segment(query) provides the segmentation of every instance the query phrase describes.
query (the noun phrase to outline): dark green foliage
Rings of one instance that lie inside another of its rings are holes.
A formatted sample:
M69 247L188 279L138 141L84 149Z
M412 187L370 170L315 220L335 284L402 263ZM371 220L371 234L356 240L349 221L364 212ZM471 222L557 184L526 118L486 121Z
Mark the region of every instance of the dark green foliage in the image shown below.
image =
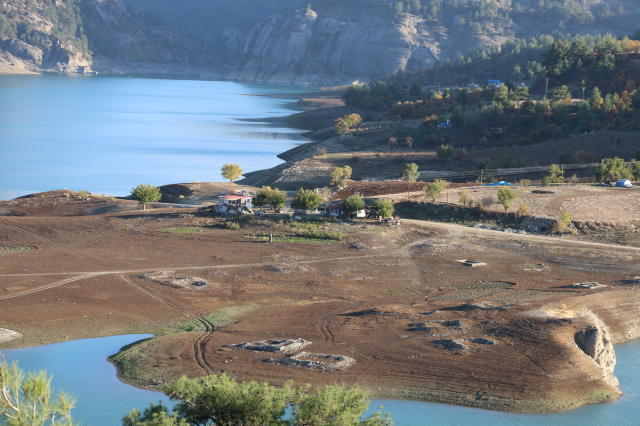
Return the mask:
M342 201L342 209L345 213L350 214L354 213L365 208L365 203L363 199L358 195L355 194L350 196Z
M312 190L305 190L301 188L296 194L293 199L291 204L292 208L296 209L307 210L314 210L323 202L323 198Z
M376 199L371 209L371 213L375 215L386 217L391 217L394 212L394 204L392 200L386 199Z
M344 385L327 386L314 392L310 392L310 386L298 389L293 388L293 382L287 382L281 387L272 386L267 383L251 382L240 383L224 374L220 376L213 375L190 380L184 376L174 384L164 385L164 392L173 400L177 400L174 416L170 416L164 407L152 405L141 415L139 410L134 410L123 419L123 426L184 426L188 425L251 426L291 426L298 425L319 426L323 425L338 426L392 426L393 422L388 414L383 416L380 411L362 420L362 416L369 404L366 393L362 392L357 385L352 389L346 389ZM284 420L285 408L292 405L292 418Z

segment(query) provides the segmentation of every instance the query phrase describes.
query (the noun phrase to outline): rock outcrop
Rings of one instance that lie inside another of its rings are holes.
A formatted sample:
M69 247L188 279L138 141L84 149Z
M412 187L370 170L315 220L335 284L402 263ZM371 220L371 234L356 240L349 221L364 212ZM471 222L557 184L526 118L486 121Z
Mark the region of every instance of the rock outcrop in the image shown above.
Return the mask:
M575 334L575 344L598 365L602 370L604 378L614 387L618 387L618 379L613 375L616 362L616 357L613 345L611 339L609 329L596 315L591 315L587 318L590 323L586 328L580 331Z
M434 25L414 15L400 13L398 22L392 20L389 14L373 9L358 12L357 17L349 18L340 10L333 10L317 13L312 10L300 10L289 13L278 12L256 25L247 36L244 52L249 58L239 69L229 75L229 79L304 84L342 84L360 80L365 81L386 76L400 70L417 70L432 66L437 61L456 56L478 45L500 44L509 37L503 36L466 36L464 41L454 43L450 36L451 31L440 25ZM240 37L236 29L225 34L227 42L232 51Z

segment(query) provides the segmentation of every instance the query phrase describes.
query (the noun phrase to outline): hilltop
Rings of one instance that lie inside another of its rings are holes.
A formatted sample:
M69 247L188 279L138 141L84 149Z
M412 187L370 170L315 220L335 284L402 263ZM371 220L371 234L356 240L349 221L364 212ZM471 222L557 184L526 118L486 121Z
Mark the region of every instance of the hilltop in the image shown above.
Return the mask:
M401 72L417 72L466 55L470 51L493 53L507 42L515 42L515 47L523 39L548 34L558 39L567 34L633 34L637 29L638 4L629 0L619 0L605 3L598 0L588 0L581 4L548 2L540 6L539 2L413 0L401 2L358 0L345 5L333 0L323 0L303 7L286 0L265 3L253 0L216 2L164 0L61 0L54 3L49 0L8 0L0 3L0 72L54 71L58 72L153 73L185 74L205 78L225 78L251 81L314 84L343 84L358 81L368 82Z

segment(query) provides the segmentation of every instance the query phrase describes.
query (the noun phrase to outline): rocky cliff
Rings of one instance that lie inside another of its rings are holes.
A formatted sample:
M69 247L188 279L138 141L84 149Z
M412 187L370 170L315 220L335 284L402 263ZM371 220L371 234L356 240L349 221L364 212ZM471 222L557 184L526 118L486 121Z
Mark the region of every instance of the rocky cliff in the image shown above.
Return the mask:
M413 71L429 67L435 62L455 58L479 47L487 49L506 40L549 34L559 35L564 33L597 34L611 33L617 36L632 34L639 28L640 5L630 0L616 0L609 2L598 0L586 0L578 11L566 5L540 3L530 0L517 2L497 1L495 10L483 9L484 2L472 2L463 8L443 3L438 13L430 17L417 13L396 12L381 4L335 6L329 7L321 3L317 10L305 9L275 13L244 33L239 27L232 27L223 33L228 51L238 52L244 44L242 64L229 75L230 79L280 83L321 84L335 85L382 78L399 71Z
M311 84L342 84L360 80L365 81L383 77L402 70L415 70L431 66L434 62L465 53L469 48L502 43L508 37L499 35L471 36L455 42L449 31L443 26L430 23L412 14L400 14L397 21L393 21L388 15L373 9L361 13L352 19L347 19L338 11L328 11L321 15L311 10L300 10L290 13L276 13L254 27L246 37L244 52L249 58L239 69L229 75L229 79L286 83ZM240 35L235 31L226 34L228 45L235 46Z

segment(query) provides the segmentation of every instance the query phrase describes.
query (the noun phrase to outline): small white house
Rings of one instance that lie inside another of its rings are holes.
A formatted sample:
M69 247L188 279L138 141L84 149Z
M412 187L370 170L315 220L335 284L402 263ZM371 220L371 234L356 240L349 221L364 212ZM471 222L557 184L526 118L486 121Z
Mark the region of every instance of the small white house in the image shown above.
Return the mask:
M342 209L342 202L334 202L323 207L324 212L325 216L342 217L346 215ZM359 218L366 217L366 210L362 209L355 213L354 216Z
M218 213L230 215L239 215L245 213L252 213L252 196L244 193L242 194L227 194L218 197L219 201L218 205L215 210Z

